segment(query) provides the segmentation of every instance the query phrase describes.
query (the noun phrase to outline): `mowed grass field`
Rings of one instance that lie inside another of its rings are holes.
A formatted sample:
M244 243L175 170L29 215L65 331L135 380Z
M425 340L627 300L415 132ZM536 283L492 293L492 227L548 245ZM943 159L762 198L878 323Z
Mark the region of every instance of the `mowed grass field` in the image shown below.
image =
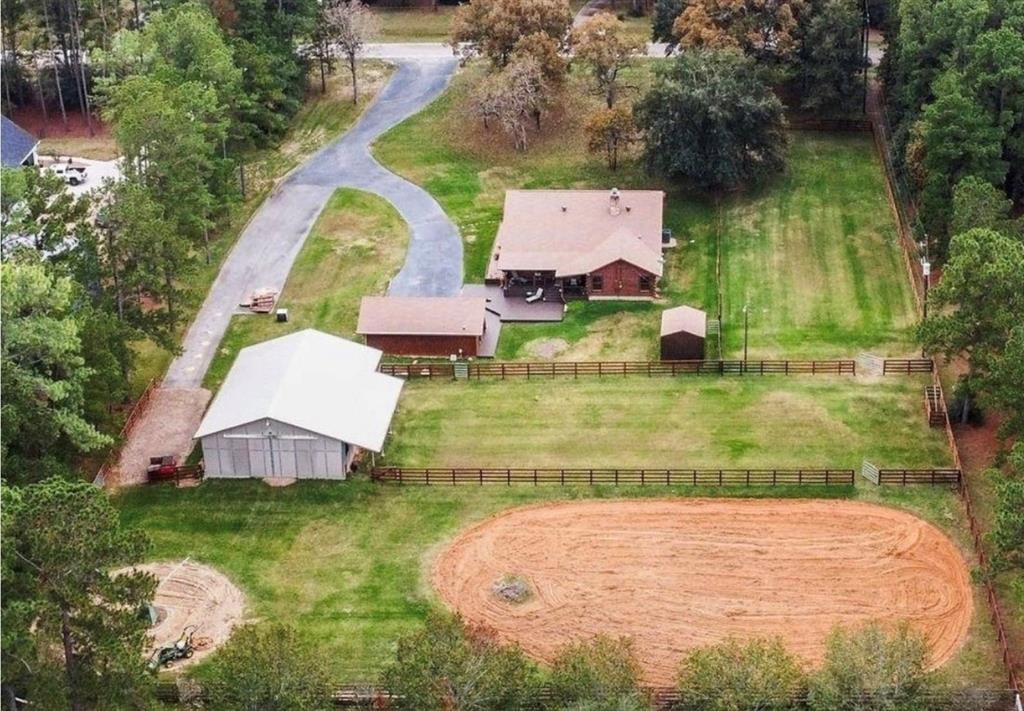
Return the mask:
M319 217L295 261L277 306L289 309L289 322L279 324L272 315L248 314L234 316L204 380L205 386L215 390L220 385L241 348L301 329L312 328L354 339L360 301L363 296L383 293L389 280L399 269L404 260L409 234L408 227L395 208L381 197L354 189L339 189L333 195Z
M917 468L950 466L949 453L940 431L927 427L921 402L924 380L903 377L877 381L841 376L787 376L646 378L621 376L599 378L490 380L454 383L416 381L406 384L383 458L390 465L453 467L549 467L788 468L803 467L859 469L864 458L883 468Z
M567 91L522 154L513 150L498 129L487 131L470 117L467 101L484 68L472 64L435 103L380 138L374 149L378 159L431 192L458 225L465 241L466 281L481 281L501 217L505 190L516 188L664 189L668 195L663 218L680 242L668 255L659 304L574 304L565 330L551 324L510 324L505 327L498 356L504 358L536 359L536 342L554 338L565 340L555 357L568 360L656 358L659 311L682 302L715 313L722 292L724 358L742 355L744 305L749 309L748 352L752 358L848 358L863 350L898 356L914 352L914 304L885 193L883 172L868 135L792 132L787 172L760 188L716 196L688 189L645 174L637 155L627 156L617 172L608 170L601 157L587 153L580 123L597 101L581 71L572 75ZM644 60L630 70L625 82L641 87L649 85L655 60ZM721 259L721 279L715 269Z
M153 560L181 560L187 556L222 570L245 592L252 618L293 624L318 650L338 682L375 679L382 665L392 657L396 638L419 627L430 609L439 604L427 581L431 563L444 544L464 528L508 507L549 500L589 497L669 496L850 497L903 507L933 522L949 533L966 553L970 550L956 496L943 489L878 489L870 487L823 489L698 490L679 488L441 487L382 486L360 479L341 484L304 482L280 490L254 481L208 481L193 490L161 486L124 491L113 498L127 524L147 529L153 541ZM944 671L963 684L998 686L1000 681L991 630L979 595L970 639ZM203 665L217 663L215 655Z

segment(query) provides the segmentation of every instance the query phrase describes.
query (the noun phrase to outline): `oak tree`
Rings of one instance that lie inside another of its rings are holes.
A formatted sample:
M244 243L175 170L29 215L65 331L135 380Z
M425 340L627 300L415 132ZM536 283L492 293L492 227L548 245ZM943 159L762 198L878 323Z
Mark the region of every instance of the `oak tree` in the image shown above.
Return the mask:
M623 69L629 66L633 58L641 54L645 48L645 43L637 38L630 38L623 23L610 13L601 12L594 15L572 31L570 41L575 60L585 65L590 71L598 93L602 95L608 108L614 107L620 91L620 75Z

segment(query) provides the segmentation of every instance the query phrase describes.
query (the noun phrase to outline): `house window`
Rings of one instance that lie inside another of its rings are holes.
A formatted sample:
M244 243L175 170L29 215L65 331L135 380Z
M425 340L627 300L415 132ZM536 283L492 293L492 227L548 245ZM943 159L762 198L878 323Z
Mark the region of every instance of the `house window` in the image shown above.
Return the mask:
M603 288L603 275L596 274L591 276L591 289L594 291L601 291Z
M647 275L639 275L639 290L642 292L647 292L651 291L652 287L652 281L651 276Z

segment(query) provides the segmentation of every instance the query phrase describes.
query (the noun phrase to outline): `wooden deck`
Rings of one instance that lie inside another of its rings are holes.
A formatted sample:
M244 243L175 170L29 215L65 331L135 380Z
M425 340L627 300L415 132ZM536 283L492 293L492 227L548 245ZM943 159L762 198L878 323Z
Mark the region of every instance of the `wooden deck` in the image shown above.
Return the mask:
M524 297L510 297L505 295L501 287L497 285L468 284L463 287L462 296L484 296L488 301L487 308L498 314L502 322L518 321L523 322L557 322L563 320L565 305L560 301L539 301L529 304Z

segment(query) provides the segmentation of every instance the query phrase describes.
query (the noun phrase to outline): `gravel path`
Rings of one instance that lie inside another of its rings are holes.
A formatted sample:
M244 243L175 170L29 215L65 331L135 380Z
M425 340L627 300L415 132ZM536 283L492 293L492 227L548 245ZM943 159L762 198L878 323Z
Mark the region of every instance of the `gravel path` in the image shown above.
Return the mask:
M199 387L238 304L245 301L253 290L261 288L283 289L287 275L312 226L332 193L339 187L353 187L376 193L393 203L412 229L407 261L392 285L392 293L424 295L458 294L462 280L462 246L458 230L428 193L380 166L369 153L370 144L378 136L425 106L444 90L455 70L456 60L449 56L408 59L395 57L399 68L374 102L347 133L312 156L308 161L283 180L254 216L225 261L205 301L184 338L182 353L171 363L163 384L175 387Z

